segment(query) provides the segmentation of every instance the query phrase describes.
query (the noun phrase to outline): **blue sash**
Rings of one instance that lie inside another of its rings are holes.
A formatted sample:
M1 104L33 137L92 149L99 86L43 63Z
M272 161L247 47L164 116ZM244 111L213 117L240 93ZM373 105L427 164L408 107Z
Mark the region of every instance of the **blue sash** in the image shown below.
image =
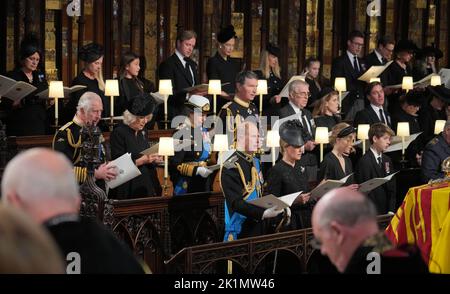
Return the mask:
M174 192L173 192L175 196L177 195L186 194L188 189L188 178L183 176L178 180L174 188ZM195 162L205 161L209 158L211 151L211 146L210 142L204 139L203 138L202 143L203 148L202 153L199 158L193 161ZM206 137L207 130L204 128L202 128L202 138ZM192 175L193 177L197 175Z
M227 206L227 202L225 200L225 229L224 242L235 240L237 240L237 237L240 233L242 229L242 225L244 221L245 221L247 217L243 215L235 212L231 215ZM261 182L259 177L260 171L260 164L259 159L255 158L252 160L258 174L258 177L255 186L248 196L243 199L246 201L257 199L259 197L257 187L261 185ZM244 182L243 185L247 185Z

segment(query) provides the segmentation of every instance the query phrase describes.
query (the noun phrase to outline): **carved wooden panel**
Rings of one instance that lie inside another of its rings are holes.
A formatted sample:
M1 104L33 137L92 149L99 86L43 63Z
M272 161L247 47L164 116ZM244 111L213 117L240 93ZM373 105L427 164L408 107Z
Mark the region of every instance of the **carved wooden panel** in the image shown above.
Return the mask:
M297 66L298 62L298 55L299 33L299 27L300 19L299 21L300 7L300 0L294 1L289 1L289 18L288 35L289 33L288 42L287 71L288 80L292 76L297 74L298 70ZM271 9L271 24L272 24L272 19L278 21L278 13L274 12L279 10L275 9ZM269 40L273 40L273 38L269 37ZM277 32L278 30L278 24L277 27ZM270 27L271 29L272 25Z
M6 22L7 26L6 31L6 71L11 71L14 67L15 58L15 54L14 47L16 38L20 38L18 37L20 36L15 34L15 28L14 24L15 20L14 14L15 12L14 1L8 1L7 4L7 17Z
M333 55L333 0L325 0L324 3L324 17L323 15L324 23L322 36L323 38L323 52L322 69L322 73L325 77L330 78L331 67Z
M169 23L170 25L169 30L170 34L169 37L170 43L168 44L170 50L172 53L176 45L176 41L177 33L178 30L180 25L183 25L179 23L178 22L178 11L179 13L178 5L178 1L172 0L170 2L170 19ZM186 29L185 27L182 29Z
M306 23L306 43L305 54L306 58L313 56L317 56L319 34L318 27L318 0L311 0L307 2Z
M386 21L385 25L386 31L386 35L388 35L392 37L393 39L395 36L395 29L394 22L395 24L394 17L394 0L386 0Z
M131 36L131 31L130 24L132 20L131 9L131 0L121 0L122 1L121 22L121 26L120 30L121 36L121 49L119 57L119 63L116 64L117 67L120 66L120 59L123 54L131 50L130 46Z
M45 9L45 41L44 45L45 65L45 71L48 81L59 80L58 75L58 70L56 64L57 64L56 57L56 38L55 31L56 33L55 22L55 13L59 13L59 10Z
M367 54L377 47L377 42L378 36L380 33L380 18L376 16L370 16L372 17L366 16L368 17L369 25L369 34L368 39L367 37L369 43L368 46L364 46L369 49L366 53Z
M261 31L262 21L263 5L261 0L256 1L252 1L251 6L251 20L252 24L251 43L252 55L250 68L253 69L259 68L260 57L261 39Z
M146 0L144 4L144 55L147 61L147 66L145 74L146 78L152 81L155 81L155 75L158 63L157 58L157 1L150 0Z
M448 54L450 53L449 43L449 33L448 20L450 19L448 14L449 10L449 1L447 0L441 0L440 2L440 6L438 12L439 14L440 12L439 40L439 44L437 44L440 49L444 52L444 56L440 61L440 65L443 66L448 66L449 62L449 58Z
M231 24L234 26L237 38L235 44L235 48L231 56L237 58L243 58L244 56L244 13L234 12L233 11L231 18Z
M422 46L422 21L423 9L421 5L421 0L410 0L409 15L408 40L409 39L416 43L417 46L420 47Z
M426 33L426 44L424 45L430 45L428 44L436 43L436 12L437 14L436 8L435 1L431 0L430 3L431 3L428 8L428 25Z

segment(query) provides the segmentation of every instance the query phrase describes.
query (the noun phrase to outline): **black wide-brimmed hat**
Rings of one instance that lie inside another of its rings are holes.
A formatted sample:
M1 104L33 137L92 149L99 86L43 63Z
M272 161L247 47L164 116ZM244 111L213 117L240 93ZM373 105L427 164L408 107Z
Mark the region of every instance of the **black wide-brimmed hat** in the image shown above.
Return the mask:
M100 45L96 43L90 43L83 46L79 49L79 51L78 55L80 59L88 63L91 63L97 60L102 56L104 55L103 46Z
M420 57L434 56L437 59L439 59L443 57L443 53L440 49L433 46L425 46L420 52Z
M130 100L128 104L127 109L130 113L136 116L146 116L152 114L155 108L155 102L153 98L148 94L147 93L143 93L134 97Z
M425 99L423 92L415 91L410 91L403 96L405 97L401 97L401 100L409 105L417 106L421 106L423 103L424 97Z
M20 47L20 51L19 56L20 60L23 60L36 53L37 52L40 56L41 54L39 43L39 40L35 34L33 33L29 33L22 41Z
M218 34L217 37L217 41L220 43L225 43L228 41L233 38L236 38L236 33L234 29L234 26L230 25L221 30Z
M291 120L284 122L280 127L279 132L280 138L288 144L288 145L296 147L300 147L304 145L305 143L303 139L303 128L299 120Z
M404 51L416 53L418 50L418 48L415 43L410 40L400 40L395 46L394 51L398 53L399 52L406 52Z
M280 48L271 43L268 43L266 47L266 50L271 54L279 58L280 56Z
M440 85L436 86L428 86L427 88L433 96L434 96L447 103L450 103L450 89L447 88L443 85Z

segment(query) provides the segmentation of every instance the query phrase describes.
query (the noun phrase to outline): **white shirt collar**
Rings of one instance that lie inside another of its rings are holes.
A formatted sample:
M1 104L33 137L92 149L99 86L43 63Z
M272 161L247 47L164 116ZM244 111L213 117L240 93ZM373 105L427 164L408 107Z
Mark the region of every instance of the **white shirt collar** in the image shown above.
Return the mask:
M383 64L383 56L375 49L374 51L379 61Z
M353 66L354 60L355 55L349 51L348 50L346 51L349 58Z
M370 149L378 163L378 158L382 156L382 153L378 153L373 147L370 147Z
M301 113L302 113L302 110L293 103L290 101L289 102L289 103L294 110L296 114Z
M379 109L382 109L383 111L384 113L384 111L383 107L375 106L374 104L370 104L370 105L377 115L379 115Z
M180 60L183 66L185 66L186 62L184 59L184 57L176 48L175 53L176 55Z

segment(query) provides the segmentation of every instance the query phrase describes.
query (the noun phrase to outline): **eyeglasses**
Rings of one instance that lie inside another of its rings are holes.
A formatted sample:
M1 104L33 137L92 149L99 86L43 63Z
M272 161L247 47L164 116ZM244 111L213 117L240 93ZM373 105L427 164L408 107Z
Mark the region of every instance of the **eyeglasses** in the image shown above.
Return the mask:
M311 93L309 92L292 92L293 96L298 97L309 97L307 98L311 97Z
M319 250L321 249L322 243L321 241L315 238L313 238L310 242L310 246L314 249Z
M365 45L363 43L359 43L355 42L352 41L353 44L358 47L362 47Z

